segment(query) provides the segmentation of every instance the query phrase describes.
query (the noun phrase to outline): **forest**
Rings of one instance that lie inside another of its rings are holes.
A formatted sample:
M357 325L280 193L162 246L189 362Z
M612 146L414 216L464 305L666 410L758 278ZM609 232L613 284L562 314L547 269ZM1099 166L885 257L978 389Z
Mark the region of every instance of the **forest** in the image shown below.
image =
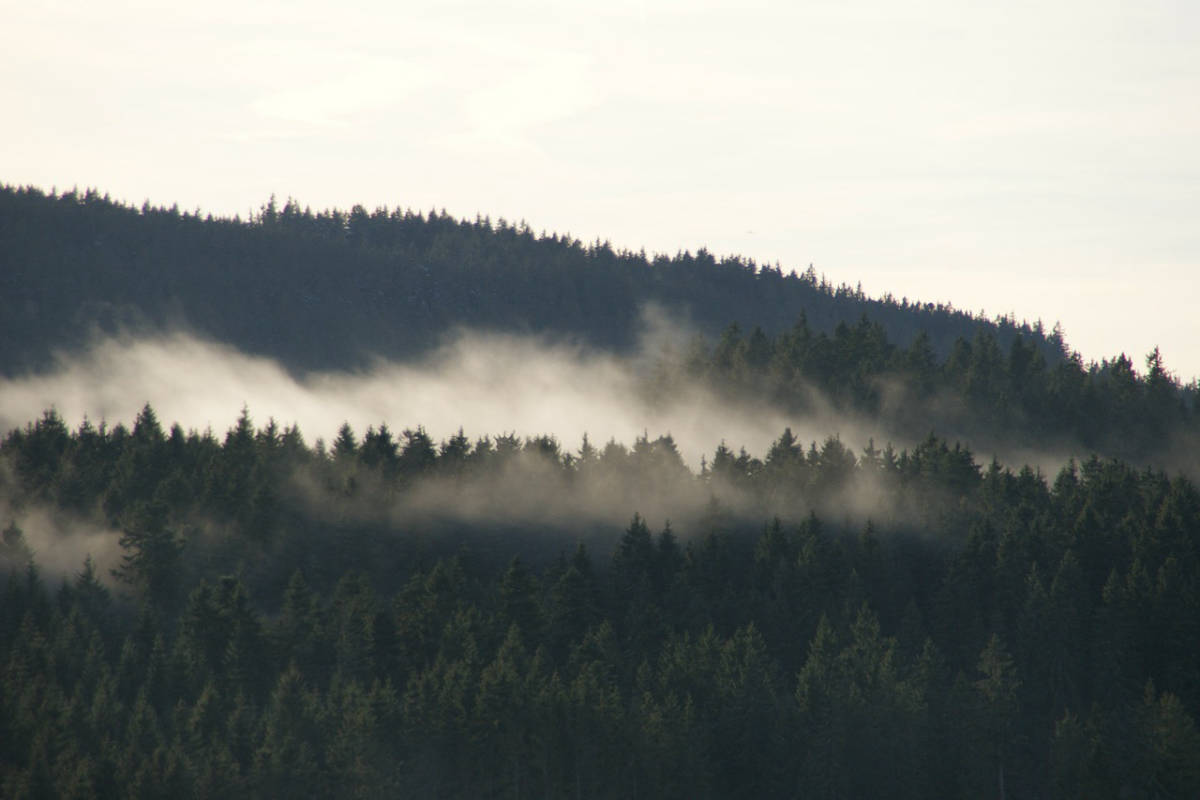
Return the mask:
M399 211L318 212L272 202L247 222L116 203L93 192L0 191L0 373L13 377L46 369L54 354L111 331L161 332L179 327L302 372L422 353L454 326L559 336L632 359L639 308L650 301L690 318L697 332L688 346L638 356L630 400L650 409L701 391L748 415L768 409L795 421L759 452L717 438L694 464L667 430L569 445L562 431L473 430L470 418L453 435L433 437L418 419L344 425L327 441L245 406L218 430L186 427L147 403L131 418L69 420L51 405L0 436L0 797L194 797L701 798L705 797L1200 798L1200 392L1170 372L1158 351L1085 363L1054 330L830 286L821 278L704 253L648 257L508 223Z
M680 797L715 796L1188 797L1200 790L1200 673L1199 492L1187 478L1095 456L1050 475L977 462L968 447L930 436L911 449L849 448L835 437L805 446L787 429L761 459L719 445L698 474L687 469L669 436L564 453L552 436L458 436L436 444L418 427L395 435L383 424L359 437L346 425L329 448L308 446L294 427L256 426L246 410L223 437L163 427L147 405L131 425L67 427L53 410L6 437L0 450L9 517L2 543L7 578L0 603L0 774L5 797L209 796ZM57 573L39 567L38 550L71 536L110 558L103 568L90 556ZM636 510L646 498L668 495L676 516L649 519ZM547 498L568 498L541 516L518 505L522 490L542 509Z
M859 287L833 286L811 266L801 273L707 251L649 255L617 249L602 240L586 244L567 234L535 233L526 223L481 217L458 220L439 210L363 209L312 211L291 200L279 207L273 198L247 220L216 218L174 208L125 206L91 190L59 193L0 185L0 376L42 369L56 350L78 348L99 332L187 330L302 371L363 366L374 356L400 359L430 349L454 326L567 338L624 354L636 346L641 309L651 302L688 319L704 336L715 337L732 321L776 335L789 330L803 307L813 328L830 334L839 322L854 324L865 312L903 346L924 330L937 356L944 358L957 338L971 339L977 330L989 330L1003 349L1019 333L1052 364L1068 354L1061 333L1003 317L993 320L946 305L893 297L869 298Z
M1167 369L1158 348L1145 356L1143 374L1126 355L1085 365L1077 352L1051 363L1024 335L1016 334L1005 351L991 330L979 329L970 340L958 338L941 360L923 331L905 348L893 345L883 327L863 316L854 324L838 323L831 335L811 329L803 312L792 328L772 338L756 327L747 337L736 323L726 328L715 343L696 342L688 352L659 360L647 390L653 395L684 390L689 379L731 398L754 399L804 415L832 409L838 419L856 417L882 425L913 442L932 430L970 442L979 451L1021 449L1101 454L1146 465L1178 469L1200 476L1200 393L1195 382L1185 386Z

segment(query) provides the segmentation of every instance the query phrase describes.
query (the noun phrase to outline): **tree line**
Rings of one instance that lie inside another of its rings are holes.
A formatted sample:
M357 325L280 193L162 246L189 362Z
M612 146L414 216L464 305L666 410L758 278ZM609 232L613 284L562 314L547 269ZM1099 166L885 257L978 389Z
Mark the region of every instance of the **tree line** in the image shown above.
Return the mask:
M930 435L910 449L849 448L836 437L804 446L787 430L761 458L720 445L698 474L685 468L668 436L566 453L551 436L431 439L420 427L393 434L384 424L359 436L346 425L329 447L308 445L295 427L256 426L245 411L224 436L162 427L148 406L129 427L83 424L72 431L53 411L8 434L0 448L6 578L0 605L0 792L9 797L281 795L502 797L929 796L1184 797L1200 792L1200 653L1194 645L1200 625L1200 494L1188 478L1098 457L1068 464L1055 475L977 462L969 448ZM619 524L556 521L540 537L480 515L436 526L392 500L433 480L462 490L519 464L518 480L548 481L555 492L621 475L633 485L679 486L694 514L652 521L630 507ZM38 567L37 531L21 528L35 508L119 530L119 554L108 575L89 559L61 576ZM877 499L866 518L854 499L868 492ZM393 515L353 514L392 503Z
M970 339L957 338L946 357L939 357L927 335L920 333L905 347L893 343L884 326L863 316L854 324L838 323L830 334L812 327L803 312L791 328L772 337L756 326L747 336L738 324L729 325L715 342L698 338L688 351L663 360L650 391L666 395L697 379L729 397L767 402L800 415L819 411L823 404L915 439L933 429L971 442L979 449L1024 447L1031 450L1099 453L1138 463L1185 470L1194 476L1200 473L1200 394L1195 383L1184 386L1167 368L1158 347L1145 356L1142 373L1126 355L1085 365L1077 353L1051 362L1025 335L1014 335L1005 350L994 332L982 327Z
M719 258L706 251L648 255L561 234L536 233L525 223L485 218L455 219L445 212L361 207L314 212L290 200L280 207L273 199L248 219L214 217L173 207L129 207L93 190L47 193L32 187L0 186L0 374L39 369L56 350L80 346L100 331L158 331L180 327L251 353L275 358L292 370L343 369L367 365L372 357L405 358L429 349L454 326L565 337L605 350L627 352L637 344L643 306L655 303L714 337L733 318L775 334L788 330L802 308L814 327L830 333L839 321L851 324L864 312L882 323L894 340L906 344L924 329L939 356L947 355L956 338L971 339L977 329L990 329L1004 348L1018 332L1052 362L1067 354L1061 335L1003 317L992 320L947 305L865 295L860 287L834 286L811 267L799 272L734 256Z

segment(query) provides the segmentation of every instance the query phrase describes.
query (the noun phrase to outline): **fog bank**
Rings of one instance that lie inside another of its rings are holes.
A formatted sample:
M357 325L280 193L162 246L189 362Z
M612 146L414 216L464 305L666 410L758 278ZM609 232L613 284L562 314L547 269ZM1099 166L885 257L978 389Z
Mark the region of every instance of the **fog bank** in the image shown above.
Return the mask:
M258 425L273 417L281 425L297 424L309 444L320 438L330 441L345 421L361 436L368 426L385 422L394 430L422 425L435 441L446 439L461 428L471 437L508 432L555 435L566 451L577 449L585 433L597 447L612 439L628 444L644 433L672 435L686 463L693 469L722 441L760 456L787 426L805 443L837 433L852 448L888 439L884 433L828 412L800 417L767 405L744 401L733 405L693 382L672 381L669 396L654 396L646 389L660 363L656 355L674 350L686 332L659 324L648 325L641 356L626 360L575 345L542 338L459 331L423 360L405 363L379 361L369 370L291 375L277 363L179 332L152 338L121 336L98 341L82 352L60 354L47 372L0 381L0 429L23 426L52 406L72 428L84 420L129 423L147 402L166 425L176 421L186 429L224 431L244 406Z

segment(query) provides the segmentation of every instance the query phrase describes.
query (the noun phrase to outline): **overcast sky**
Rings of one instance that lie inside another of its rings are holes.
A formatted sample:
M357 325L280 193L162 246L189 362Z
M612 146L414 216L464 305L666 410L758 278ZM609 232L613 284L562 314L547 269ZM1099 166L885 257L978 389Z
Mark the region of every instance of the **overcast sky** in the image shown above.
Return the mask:
M868 293L953 302L957 307L1063 323L1069 343L1091 360L1127 351L1141 369L1145 352L1160 344L1169 367L1187 381L1200 373L1200 6L1180 0L1014 2L704 2L700 0L369 3L206 1L202 3L0 1L0 182L99 189L119 199L245 216L275 194L315 208L389 205L527 220L532 227L654 252L707 247L801 270L811 263L834 282L861 283Z

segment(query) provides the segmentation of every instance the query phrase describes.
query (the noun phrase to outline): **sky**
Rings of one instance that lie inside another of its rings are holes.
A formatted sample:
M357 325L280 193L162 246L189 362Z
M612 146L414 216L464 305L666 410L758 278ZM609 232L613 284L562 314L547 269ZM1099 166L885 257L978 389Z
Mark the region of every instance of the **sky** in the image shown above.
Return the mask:
M327 3L208 0L203 3L0 0L0 182L49 188L94 187L120 200L246 217L273 195L313 207L403 207L526 221L535 229L652 253L706 248L802 271L810 264L834 283L862 284L864 290L1064 326L1068 343L1088 360L1128 353L1139 367L1155 345L1184 382L1200 371L1200 3L1167 0L980 3L961 0L782 2L671 0Z

